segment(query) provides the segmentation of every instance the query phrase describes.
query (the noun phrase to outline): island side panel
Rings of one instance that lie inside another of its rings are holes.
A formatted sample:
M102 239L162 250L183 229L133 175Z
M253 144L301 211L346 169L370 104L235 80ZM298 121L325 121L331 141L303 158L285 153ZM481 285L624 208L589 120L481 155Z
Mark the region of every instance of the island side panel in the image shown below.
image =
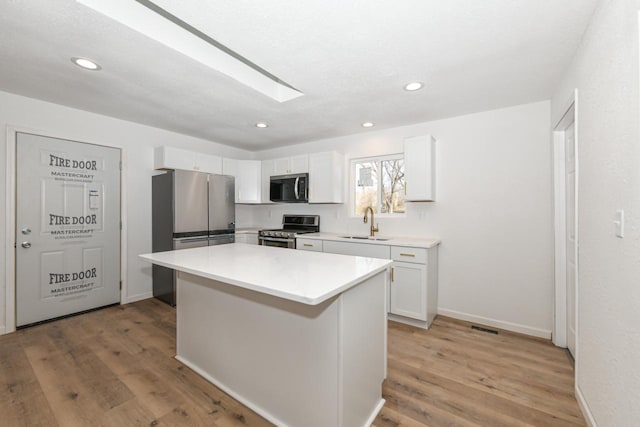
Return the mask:
M386 375L387 341L387 326L386 295L388 271L385 270L343 293L340 299L340 342L342 353L340 373L341 397L340 411L342 422L339 426L370 426L384 403L382 396L382 384Z
M228 393L278 426L296 426L321 427L338 425L338 296L316 306L310 306L255 292L208 279L180 272L177 285L177 358Z

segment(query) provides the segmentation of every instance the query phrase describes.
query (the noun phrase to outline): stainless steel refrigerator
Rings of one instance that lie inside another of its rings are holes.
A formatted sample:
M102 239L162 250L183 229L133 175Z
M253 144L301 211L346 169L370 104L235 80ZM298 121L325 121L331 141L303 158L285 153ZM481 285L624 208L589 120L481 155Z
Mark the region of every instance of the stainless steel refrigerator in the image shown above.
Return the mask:
M176 170L152 177L152 252L158 252L231 243L235 242L235 204L234 200L235 186L234 177ZM173 306L176 304L175 295L176 275L173 269L153 265L153 296Z

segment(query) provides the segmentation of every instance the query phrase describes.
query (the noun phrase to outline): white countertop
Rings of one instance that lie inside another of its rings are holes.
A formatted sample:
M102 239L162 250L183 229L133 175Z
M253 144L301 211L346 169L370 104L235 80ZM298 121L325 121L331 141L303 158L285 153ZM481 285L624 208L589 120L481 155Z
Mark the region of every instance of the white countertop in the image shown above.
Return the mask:
M353 239L342 237L352 235L348 233L329 233L322 232L318 233L312 233L301 235L297 238L309 239L338 241L345 242L370 244L394 246L416 247L429 249L440 244L442 240L435 238L419 238L397 237L381 235L376 235L375 238L385 240L361 239ZM356 235L366 237L366 234Z
M317 305L391 266L393 261L388 260L295 250L265 246L241 244L221 245L139 255L140 257L155 264L274 296L310 305Z

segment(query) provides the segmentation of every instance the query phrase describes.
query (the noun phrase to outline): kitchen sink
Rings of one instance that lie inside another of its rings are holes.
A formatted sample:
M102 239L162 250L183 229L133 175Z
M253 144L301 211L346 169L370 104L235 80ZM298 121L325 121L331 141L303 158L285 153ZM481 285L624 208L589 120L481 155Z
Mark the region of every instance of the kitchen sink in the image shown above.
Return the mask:
M341 236L339 237L347 239L365 240L382 241L386 241L390 239L385 238L381 238L366 236Z

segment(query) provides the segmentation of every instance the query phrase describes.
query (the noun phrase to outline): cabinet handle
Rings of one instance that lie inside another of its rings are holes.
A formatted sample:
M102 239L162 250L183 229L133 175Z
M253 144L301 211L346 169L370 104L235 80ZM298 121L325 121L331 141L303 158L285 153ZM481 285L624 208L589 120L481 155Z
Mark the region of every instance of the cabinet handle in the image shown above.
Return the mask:
M400 253L400 256L411 257L415 257L415 254L405 253Z
M406 196L407 192L407 183L405 180L404 185L404 193Z
M394 273L395 269L393 266L391 269L391 282L394 282L395 280Z
M311 247L314 245L312 244L304 243L303 246L307 247Z

